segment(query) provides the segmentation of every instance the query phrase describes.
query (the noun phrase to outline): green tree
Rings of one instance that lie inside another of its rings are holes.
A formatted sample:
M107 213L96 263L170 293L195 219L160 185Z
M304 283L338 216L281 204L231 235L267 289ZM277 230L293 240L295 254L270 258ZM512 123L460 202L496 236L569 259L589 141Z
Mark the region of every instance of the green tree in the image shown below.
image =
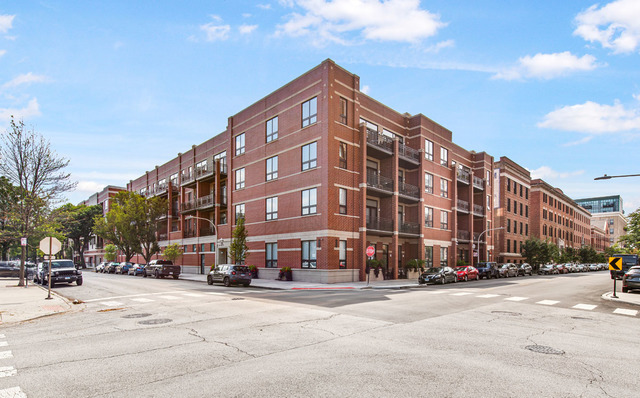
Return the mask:
M527 260L527 261L536 273L539 269L540 265L542 265L551 262L553 258L557 255L557 248L554 244L535 238L529 238L523 244L522 254Z
M243 264L248 254L248 247L246 243L247 233L244 223L244 217L240 217L236 223L236 227L233 232L232 237L232 241L229 250L229 254L234 264Z
M83 205L75 205L68 203L59 208L55 212L55 218L59 225L59 230L65 237L71 241L70 250L80 257L80 264L84 269L86 266L84 259L84 252L87 247L92 235L94 231L95 218L102 215L102 207L98 205L89 206Z
M163 256L166 260L174 261L178 258L183 255L183 247L181 246L176 243L167 246L164 251Z
M619 242L623 244L627 248L631 249L633 251L637 252L640 248L640 208L628 215L628 223L626 229L626 234L619 238ZM622 254L621 251L617 253Z
M160 248L158 244L157 236L158 232L158 222L161 216L166 215L168 210L168 203L166 199L158 197L147 198L137 195L136 200L131 203L135 206L134 222L139 240L138 250L135 251L143 256L147 265L151 260L152 256L160 252Z
M15 204L18 200L18 189L10 183L6 177L0 175L0 260L8 260L9 249L18 245L20 236L15 211Z
M104 257L106 261L114 261L117 257L117 251L118 249L116 245L112 244L108 244L104 246L105 257L104 255Z
M598 262L598 254L595 249L590 246L586 245L581 247L578 251L578 261L581 263L593 263Z

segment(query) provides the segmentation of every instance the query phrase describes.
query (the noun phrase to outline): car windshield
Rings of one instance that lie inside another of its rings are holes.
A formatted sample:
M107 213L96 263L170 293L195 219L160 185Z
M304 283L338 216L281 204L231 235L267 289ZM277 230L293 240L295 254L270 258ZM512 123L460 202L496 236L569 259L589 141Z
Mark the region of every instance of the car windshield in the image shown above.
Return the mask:
M426 269L425 273L431 274L438 273L440 272L441 268L433 267Z
M509 268L509 264L505 264L501 267L504 269Z
M466 271L467 269L467 267L459 267L455 269L457 270L456 271L460 272L461 271Z
M75 268L74 263L70 260L54 260L51 262L52 268Z

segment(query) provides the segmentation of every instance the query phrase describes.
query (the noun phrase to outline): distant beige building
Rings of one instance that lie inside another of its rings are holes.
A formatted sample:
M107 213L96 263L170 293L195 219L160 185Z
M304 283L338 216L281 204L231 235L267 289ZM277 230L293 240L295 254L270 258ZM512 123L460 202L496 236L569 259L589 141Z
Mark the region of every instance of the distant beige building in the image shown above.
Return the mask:
M592 214L591 225L608 230L609 246L613 246L626 233L625 229L628 222L624 215L622 198L618 195L613 196L599 197L574 200L581 206Z

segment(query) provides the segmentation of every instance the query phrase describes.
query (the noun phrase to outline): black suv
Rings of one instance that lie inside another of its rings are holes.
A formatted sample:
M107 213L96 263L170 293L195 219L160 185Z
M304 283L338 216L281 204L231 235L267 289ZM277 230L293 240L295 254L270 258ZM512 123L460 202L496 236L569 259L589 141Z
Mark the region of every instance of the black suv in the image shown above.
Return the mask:
M76 282L79 287L83 283L82 272L76 268L72 260L66 260L63 259L59 260L51 260L51 288L57 283L71 283ZM36 279L44 285L48 284L49 271L48 267L50 262L46 261L39 265Z
M500 276L497 263L493 262L481 262L476 265L478 272L478 279L486 278L487 279L494 278L498 279Z

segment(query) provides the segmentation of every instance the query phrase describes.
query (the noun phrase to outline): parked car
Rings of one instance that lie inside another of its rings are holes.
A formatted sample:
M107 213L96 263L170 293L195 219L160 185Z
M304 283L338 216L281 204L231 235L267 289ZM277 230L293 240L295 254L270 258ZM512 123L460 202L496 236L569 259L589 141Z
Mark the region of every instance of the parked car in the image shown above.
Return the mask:
M66 282L64 283L71 283L75 282L79 286L83 284L82 271L76 268L72 260L59 259L61 260L51 260L51 284L52 288L56 283ZM45 262L38 265L38 281L44 285L48 285L49 271L49 262Z
M129 268L134 264L130 262L121 262L116 266L115 271L115 273L118 274L128 274L128 272Z
M102 272L105 273L115 273L116 268L119 264L119 262L109 262L104 268Z
M538 272L539 274L543 275L558 274L558 270L555 268L553 264L546 264L541 266Z
M579 272L579 269L577 265L575 264L568 264L567 267L570 273L574 273Z
M478 271L475 267L471 266L465 266L461 267L457 267L455 270L457 274L458 280L458 281L479 280Z
M425 284L434 283L444 284L450 282L457 282L457 274L452 268L448 267L431 267L421 274L418 279L419 284Z
M558 274L568 274L570 271L568 267L564 264L557 264L553 266L555 267L554 268L558 270Z
M169 260L152 260L144 266L144 271L143 276L145 277L153 275L157 278L163 278L166 276L171 276L175 279L178 279L181 269L181 267L177 265L173 265L173 262Z
M518 275L522 275L523 276L527 275L532 276L532 267L527 263L523 263L518 266Z
M502 265L499 269L500 275L500 277L514 277L518 275L518 269L516 265L512 263L507 263Z
M632 266L624 275L622 279L622 292L626 293L630 290L636 289L640 289L640 266Z
M493 262L479 262L476 266L478 273L478 278L480 279L484 278L488 279L493 278L499 278L499 274L498 267L497 263Z
M216 282L221 282L227 287L234 284L241 284L247 288L251 282L251 273L248 266L242 265L226 264L222 264L217 266L212 270L209 273L207 277L207 283L211 285Z
M19 277L20 273L20 267L18 264L17 268L13 262L5 261L0 261L0 277Z
M100 273L104 272L104 268L109 264L106 262L102 262L97 265L96 264L95 271L96 273L100 272Z
M598 264L590 264L588 265L589 271L598 271L599 269L599 268Z
M140 264L134 263L128 270L128 275L132 275L136 276L140 275L144 275L144 268L145 264Z

